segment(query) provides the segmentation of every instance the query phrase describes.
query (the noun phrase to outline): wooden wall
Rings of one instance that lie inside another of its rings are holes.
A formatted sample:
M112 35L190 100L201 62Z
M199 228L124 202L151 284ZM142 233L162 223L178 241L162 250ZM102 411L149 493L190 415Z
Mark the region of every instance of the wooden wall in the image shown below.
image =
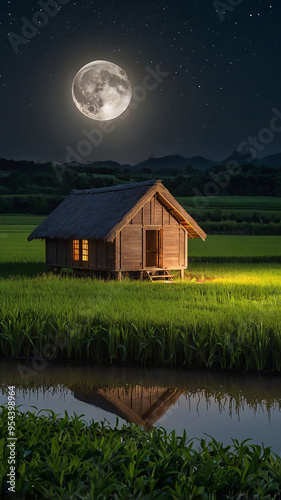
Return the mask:
M146 267L146 230L153 229L163 229L163 266L171 269L183 269L187 267L187 232L180 224L157 199L155 195L151 200L147 202L139 212L134 216L130 222L121 232L116 241L116 248L118 248L116 259L116 269L136 271Z
M86 268L99 271L120 271L138 271L146 267L146 230L158 230L162 229L163 238L162 243L162 249L163 255L162 262L162 266L172 270L186 268L188 263L187 254L188 233L173 216L159 201L155 195L139 211L125 227L120 232L113 243L108 243L103 240L89 240L89 262L77 262L73 263L72 240L46 240L46 261L48 266L65 267Z
M103 271L108 270L114 270L115 266L115 243L108 243L103 240L89 240L89 268L95 270Z
M119 238L119 244L118 246L120 250L119 262L117 261L120 266L122 270L127 271L139 270L143 268L143 230L141 225L131 224L127 224L121 232Z
M113 270L115 266L115 243L106 243L102 240L89 240L89 262L73 262L73 252L72 239L64 240L55 239L53 240L48 240L46 240L46 262L48 266L63 267L88 269L104 271L109 270Z

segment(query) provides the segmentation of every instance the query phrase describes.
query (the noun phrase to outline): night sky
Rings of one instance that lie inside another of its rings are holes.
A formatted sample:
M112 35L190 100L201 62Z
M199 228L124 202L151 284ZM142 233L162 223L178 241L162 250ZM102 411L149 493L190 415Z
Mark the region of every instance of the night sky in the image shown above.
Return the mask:
M130 0L107 1L61 0L59 10L52 1L42 0L41 5L50 4L51 14L40 15L40 1L26 0L2 0L0 8L1 18L1 73L0 78L1 100L1 135L0 156L6 158L64 162L68 151L77 151L85 137L85 131L102 140L83 156L83 161L109 160L134 164L154 155L180 154L186 156L201 155L211 159L221 160L233 152L242 141L248 143L248 136L255 136L270 124L274 108L281 112L281 77L280 64L281 8L280 0L226 0L220 3L209 0L134 1ZM81 67L94 60L107 60L121 66L127 73L136 92L127 115L113 120L110 131L101 131L102 122L91 120L78 111L72 100L71 89L73 78ZM262 156L281 151L281 132L275 132L258 154ZM145 79L146 75L156 72L158 66L158 76ZM150 90L144 90L144 81L149 82Z

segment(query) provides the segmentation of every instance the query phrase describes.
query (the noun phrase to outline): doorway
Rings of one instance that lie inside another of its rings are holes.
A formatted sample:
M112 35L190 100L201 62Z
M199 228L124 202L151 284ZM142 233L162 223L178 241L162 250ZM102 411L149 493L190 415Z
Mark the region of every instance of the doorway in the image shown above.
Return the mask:
M163 230L146 230L146 267L162 267L162 248Z

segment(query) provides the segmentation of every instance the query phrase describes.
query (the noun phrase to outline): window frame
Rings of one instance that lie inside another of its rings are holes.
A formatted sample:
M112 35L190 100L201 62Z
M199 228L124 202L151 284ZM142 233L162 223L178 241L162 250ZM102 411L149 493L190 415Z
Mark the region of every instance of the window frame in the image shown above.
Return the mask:
M89 264L89 240L87 239L73 239L72 242L72 255L73 265L79 265L79 267L86 266Z

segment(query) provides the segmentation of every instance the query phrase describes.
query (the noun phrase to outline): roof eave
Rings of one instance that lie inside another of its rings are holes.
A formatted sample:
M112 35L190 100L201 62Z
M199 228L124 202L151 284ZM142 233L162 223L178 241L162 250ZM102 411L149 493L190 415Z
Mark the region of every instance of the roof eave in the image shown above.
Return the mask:
M167 189L162 185L160 190L158 190L158 194L160 201L169 207L170 213L174 213L177 217L179 219L179 223L188 231L190 239L197 239L201 238L205 242L207 235L198 225L195 221L179 204ZM167 192L169 197L173 200L171 201L167 199Z

